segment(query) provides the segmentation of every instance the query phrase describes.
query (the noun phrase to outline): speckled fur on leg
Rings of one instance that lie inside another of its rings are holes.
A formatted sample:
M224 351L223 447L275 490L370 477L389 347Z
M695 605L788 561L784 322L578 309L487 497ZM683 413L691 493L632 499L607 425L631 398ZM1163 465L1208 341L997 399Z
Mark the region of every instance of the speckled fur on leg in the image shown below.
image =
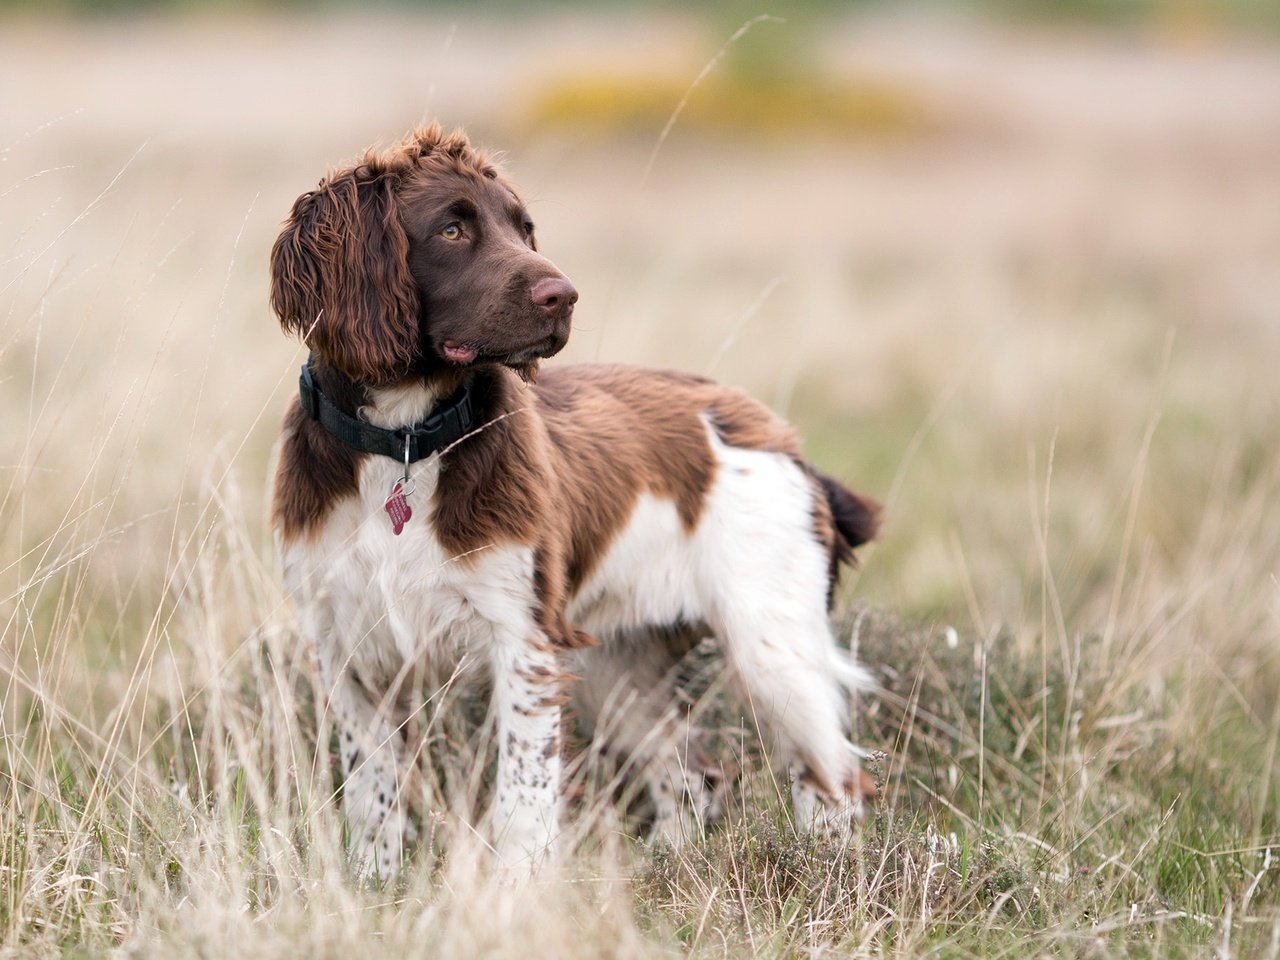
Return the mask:
M382 882L394 877L401 867L406 845L416 837L416 830L409 819L404 791L403 737L390 721L385 710L375 706L355 678L347 671L331 671L327 673L328 708L338 736L343 776L343 812L349 835L352 859L361 875L376 875Z
M494 641L491 659L498 759L495 793L487 820L501 868L511 875L526 875L555 853L560 814L561 746L560 733L563 675L550 644L540 638L532 643Z

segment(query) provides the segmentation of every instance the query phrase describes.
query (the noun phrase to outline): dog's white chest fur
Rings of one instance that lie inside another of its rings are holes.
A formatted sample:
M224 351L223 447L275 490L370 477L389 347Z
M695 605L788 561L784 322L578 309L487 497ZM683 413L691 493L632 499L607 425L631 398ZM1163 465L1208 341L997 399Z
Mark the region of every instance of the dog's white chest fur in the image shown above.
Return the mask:
M368 684L389 685L405 668L426 658L431 669L452 670L464 656L478 654L496 630L514 635L532 631L532 549L508 544L487 546L466 557L456 557L442 549L433 529L432 503L439 472L438 455L411 466L413 486L407 500L413 512L398 536L383 505L404 467L385 457L367 457L359 476L359 495L338 505L315 540L292 543L283 551L286 586L299 602L306 632L339 647L332 652Z

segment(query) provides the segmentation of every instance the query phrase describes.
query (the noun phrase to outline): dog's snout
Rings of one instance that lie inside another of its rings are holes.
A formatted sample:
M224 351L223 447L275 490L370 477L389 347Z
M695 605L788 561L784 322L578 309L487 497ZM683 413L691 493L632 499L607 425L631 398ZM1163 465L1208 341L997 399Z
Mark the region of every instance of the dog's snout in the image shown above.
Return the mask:
M578 299L578 292L570 281L563 277L547 277L536 282L529 292L534 304L550 316L554 317L567 315Z

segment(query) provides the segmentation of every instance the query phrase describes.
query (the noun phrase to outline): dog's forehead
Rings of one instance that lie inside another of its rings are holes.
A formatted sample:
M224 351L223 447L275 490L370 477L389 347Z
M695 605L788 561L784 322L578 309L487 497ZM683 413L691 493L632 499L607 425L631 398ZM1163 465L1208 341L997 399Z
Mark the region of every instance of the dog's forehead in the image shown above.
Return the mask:
M458 201L468 201L477 208L491 210L505 218L523 210L524 205L511 184L490 166L480 171L467 167L442 169L423 164L403 181L399 191L401 200L429 215Z

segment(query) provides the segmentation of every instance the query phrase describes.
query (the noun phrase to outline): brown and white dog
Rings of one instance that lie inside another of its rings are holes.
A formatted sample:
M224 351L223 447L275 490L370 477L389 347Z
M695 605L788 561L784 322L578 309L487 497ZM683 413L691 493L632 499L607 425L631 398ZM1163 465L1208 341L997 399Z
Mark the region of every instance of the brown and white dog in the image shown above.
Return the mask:
M806 463L791 427L746 395L693 375L605 365L563 366L534 377L539 361L565 346L577 292L535 246L533 224L514 189L464 136L432 125L331 175L297 200L273 249L271 303L285 330L300 334L313 352L302 394L286 414L272 513L288 589L298 604L302 631L317 646L322 680L341 744L345 814L356 858L385 878L395 873L414 830L405 803L405 720L416 707L409 679L420 667L474 661L488 669L499 758L487 829L504 864L532 866L556 844L561 807L561 709L572 674L575 711L588 729L609 730L613 747L644 772L657 812L654 834L677 842L687 831L683 795L702 805L700 770L688 771L679 737L672 668L694 630L716 637L738 692L790 771L797 819L803 824L857 818L870 787L846 732L847 690L865 684L865 674L834 642L826 612L839 566L875 532L877 508ZM372 453L362 431L398 443L443 411L461 423L442 450L417 449L407 466L397 447Z

